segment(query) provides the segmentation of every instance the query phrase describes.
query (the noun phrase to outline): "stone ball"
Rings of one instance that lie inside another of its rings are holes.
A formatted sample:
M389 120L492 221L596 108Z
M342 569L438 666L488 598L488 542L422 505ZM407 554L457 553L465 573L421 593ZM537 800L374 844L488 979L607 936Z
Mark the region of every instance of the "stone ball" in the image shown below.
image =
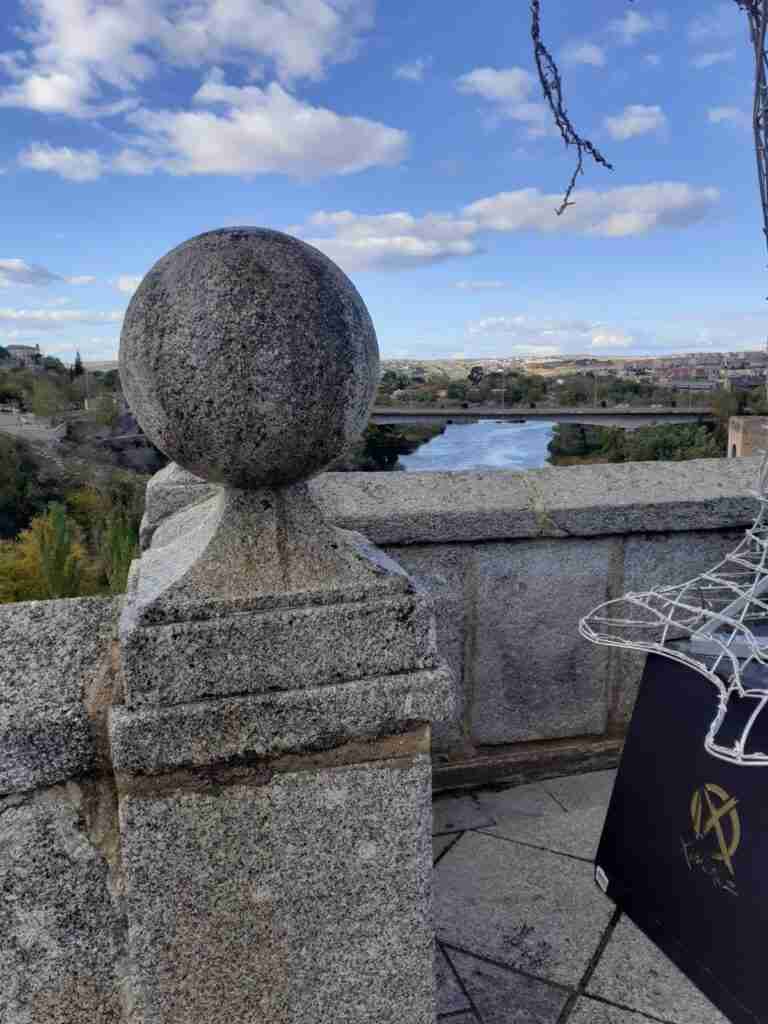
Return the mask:
M149 439L170 458L199 477L245 490L300 481L323 469L364 432L378 382L378 348L374 327L363 300L350 280L333 261L309 244L281 232L255 227L232 227L200 234L173 249L148 271L128 306L120 340L120 376L128 403Z

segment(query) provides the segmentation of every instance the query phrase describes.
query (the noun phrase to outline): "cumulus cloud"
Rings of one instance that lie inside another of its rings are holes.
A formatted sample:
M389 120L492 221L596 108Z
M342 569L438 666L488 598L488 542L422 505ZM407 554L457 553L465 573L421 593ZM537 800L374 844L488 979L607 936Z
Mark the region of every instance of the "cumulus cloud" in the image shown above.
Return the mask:
M661 29L665 26L666 20L663 14L645 15L633 10L627 10L621 18L612 20L609 24L609 30L624 45L633 45L642 36Z
M645 234L657 228L684 228L703 219L719 200L719 191L713 187L697 188L684 183L664 182L605 190L578 190L573 194L574 204L566 218L555 214L562 197L531 188L497 194L469 204L455 213L430 213L419 218L403 211L368 216L350 211L316 212L306 226L294 225L289 229L339 262L347 271L405 269L470 256L482 250L478 236L483 232L512 232L571 233L607 238L619 238Z
M411 62L402 64L394 69L393 76L398 79L402 79L408 81L421 82L427 69L431 64L431 58L420 58Z
M18 34L28 48L0 53L0 72L9 81L0 91L0 106L18 106L79 117L100 116L120 112L136 102L132 94L139 84L153 76L161 65L194 66L215 61L240 64L253 69L254 62L266 60L285 84L300 78L321 79L327 65L351 59L358 52L362 35L373 24L374 0L229 0L199 0L191 5L168 0L27 0L26 8L32 21Z
M709 108L707 112L708 121L713 124L730 123L740 128L749 130L752 126L752 116L746 112L731 106L718 106Z
M625 107L621 114L604 118L605 126L612 138L622 141L638 136L660 131L666 127L667 119L660 106L652 105L633 104Z
M7 287L12 285L45 286L55 283L64 283L72 285L82 285L89 284L95 281L95 277L88 275L66 277L52 272L46 268L36 264L31 264L24 260L17 258L0 259L0 287Z
M120 312L111 312L105 313L80 310L48 309L41 308L35 309L6 308L0 308L0 323L15 323L38 329L57 329L72 324L92 324L113 323L122 321L124 314Z
M554 318L539 318L524 314L485 317L467 324L467 334L473 337L487 335L509 339L504 350L520 351L524 350L536 355L556 355L566 350L612 349L629 347L633 342L633 336L619 328L613 328L599 322Z
M29 264L24 260L16 258L0 259L0 287L7 287L13 285L45 286L63 280L60 276L37 264Z
M455 282L456 289L471 291L482 291L500 289L504 288L508 286L506 282L498 280L462 280Z
M136 290L141 282L142 277L138 275L119 275L113 282L115 287L120 291L126 294L132 295Z
M698 69L705 69L717 64L729 61L735 58L736 54L735 48L724 50L704 52L695 56L691 60L691 65Z
M585 64L597 67L603 67L606 63L606 56L603 48L592 43L574 41L565 45L561 54L563 62L567 64Z
M255 85L240 87L227 84L221 71L213 69L193 98L198 109L185 111L137 110L127 116L138 131L131 144L109 160L92 150L76 150L37 143L27 148L18 158L22 166L35 170L50 171L75 182L91 181L105 173L147 174L159 169L175 175L206 174L252 175L266 173L282 173L305 180L327 174L348 174L379 165L392 165L401 161L407 149L407 133L365 118L341 116L330 110L302 102L274 81L266 89Z
M78 183L82 183L99 179L105 168L105 162L94 149L77 150L67 147L54 147L47 143L34 142L19 154L18 161L19 165L30 170L52 172L67 180Z
M549 112L544 103L531 100L531 95L536 93L538 86L537 80L531 72L519 67L496 69L489 67L475 69L459 77L456 81L456 88L460 93L480 96L492 105L494 110L499 116L524 123L530 136L540 136L551 131Z

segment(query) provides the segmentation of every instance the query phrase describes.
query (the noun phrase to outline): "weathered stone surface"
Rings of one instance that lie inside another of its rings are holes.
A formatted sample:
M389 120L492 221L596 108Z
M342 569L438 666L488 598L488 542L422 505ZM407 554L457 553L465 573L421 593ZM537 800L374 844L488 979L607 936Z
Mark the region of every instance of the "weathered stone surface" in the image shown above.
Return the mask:
M314 605L272 612L243 612L203 621L182 622L136 629L124 636L122 652L126 676L126 702L131 705L180 703L229 694L260 693L277 689L295 689L433 668L438 665L433 620L428 604L418 594L375 601Z
M378 380L378 348L374 329L362 298L346 275L326 255L290 235L262 228L236 227L207 232L185 242L160 259L145 276L126 310L120 345L120 377L132 411L153 443L183 467L202 478L242 488L279 485L310 476L340 454L365 429Z
M465 649L467 630L467 605L465 590L468 585L467 568L471 561L471 553L465 545L435 545L400 547L389 552L419 586L428 592L431 598L436 621L438 650L453 671L455 683L455 712L449 721L436 723L433 733L433 748L437 753L466 752L470 746L466 716L464 673Z
M616 769L586 772L545 780L541 785L554 797L555 801L568 811L576 812L596 808L607 809L616 777Z
M142 551L149 547L154 531L162 521L180 510L210 497L216 492L217 485L208 483L173 462L152 476L147 485L145 497L145 508L140 529L140 539Z
M577 1000L569 1020L569 1024L648 1024L649 1018L636 1012L594 1000L582 997ZM698 1024L711 1024L706 1020L702 1019Z
M453 970L448 962L444 953L439 946L435 943L435 980L436 1006L438 1015L459 1012L470 1008L469 1001L459 985Z
M622 595L627 592L641 592L656 586L677 584L693 578L716 564L742 540L742 530L727 531L693 530L684 532L629 536L625 540L623 580L620 590ZM612 648L610 652L611 706L610 713L612 726L616 729L624 729L628 723L633 709L645 661L645 654Z
M484 1024L556 1024L567 997L567 992L545 983L454 950L449 950L447 954L457 971Z
M671 531L729 529L750 524L758 506L752 495L760 460L756 458L612 464L549 468L521 473L512 471L444 473L327 473L311 482L311 490L329 520L347 528L361 531L378 544L446 543L545 536L555 537Z
M0 793L18 792L53 783L84 773L92 767L95 754L88 718L83 702L85 690L103 668L115 626L117 602L110 598L82 598L67 600L16 603L0 606Z
M607 649L583 642L578 633L578 619L607 597L610 578L622 550L619 540L595 538L591 540L547 541L484 545L475 552L475 569L478 585L475 657L468 671L472 689L471 728L473 740L482 745L604 733L607 719L606 688Z
M229 698L157 708L113 708L111 714L111 748L115 771L130 774L153 774L183 766L200 767L217 762L331 748L342 744L391 734L408 722L427 722L450 714L453 686L449 671L442 669L316 688L267 693L257 697Z
M621 917L587 987L586 992L674 1024L727 1024L727 1020L660 950L626 917Z
M0 1019L5 1024L125 1024L131 1000L130 981L125 956L125 925L121 904L102 853L84 830L84 793L71 782L24 798L19 796L0 799Z
M458 796L446 794L435 799L433 803L433 834L437 835L452 832L460 832L468 829L485 828L495 825L495 818L486 805L481 803L473 794Z
M554 812L545 816L535 817L514 812L504 813L496 802L491 802L488 809L492 808L497 821L496 825L482 830L489 834L502 836L509 840L552 852L582 859L593 863L604 823L606 811L604 807L595 807L575 812Z
M613 907L595 888L591 864L475 832L468 832L436 865L434 913L438 941L519 969L532 976L570 986L578 984L611 917Z
M437 861L457 840L457 833L448 833L448 834L433 836L432 847L433 845L433 861Z
M141 1024L252 1024L254 1013L265 1020L299 1024L376 1022L380 1024L433 1024L433 942L429 919L431 852L429 833L430 767L427 755L393 761L277 775L266 785L257 775L251 783L204 790L179 789L120 800L132 954L140 970L146 1009Z

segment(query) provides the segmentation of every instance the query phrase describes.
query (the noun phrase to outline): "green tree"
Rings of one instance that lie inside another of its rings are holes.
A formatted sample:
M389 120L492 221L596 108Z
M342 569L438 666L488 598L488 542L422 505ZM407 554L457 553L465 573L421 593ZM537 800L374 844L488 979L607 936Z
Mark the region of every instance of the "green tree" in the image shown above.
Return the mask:
M81 357L79 351L77 351L74 363L72 370L72 374L75 378L80 376L84 374L84 369Z
M117 595L125 592L131 561L139 555L138 531L124 508L119 507L112 510L107 519L103 530L100 555L103 572L106 577L110 594Z
M65 409L67 402L61 391L49 379L42 377L34 382L31 398L31 407L34 414L43 417L51 418Z

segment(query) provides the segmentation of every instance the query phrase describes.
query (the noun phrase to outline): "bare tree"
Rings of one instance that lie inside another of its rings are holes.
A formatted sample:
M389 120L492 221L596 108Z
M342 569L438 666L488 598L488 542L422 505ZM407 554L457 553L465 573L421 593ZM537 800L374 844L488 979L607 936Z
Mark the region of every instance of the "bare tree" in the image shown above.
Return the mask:
M613 166L589 139L582 136L573 125L568 115L563 93L563 84L559 69L551 53L541 39L541 0L531 0L531 32L535 61L542 91L566 147L576 147L576 165L557 212L559 216L575 202L571 199L578 178L583 172L584 155L590 156L594 162L611 170ZM768 246L768 85L767 80L768 60L765 47L768 21L768 0L733 0L737 7L745 12L754 53L755 72L753 102L753 128L759 187L763 218L763 232Z

